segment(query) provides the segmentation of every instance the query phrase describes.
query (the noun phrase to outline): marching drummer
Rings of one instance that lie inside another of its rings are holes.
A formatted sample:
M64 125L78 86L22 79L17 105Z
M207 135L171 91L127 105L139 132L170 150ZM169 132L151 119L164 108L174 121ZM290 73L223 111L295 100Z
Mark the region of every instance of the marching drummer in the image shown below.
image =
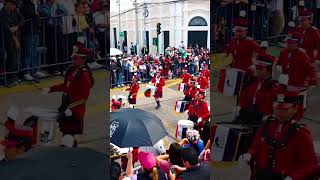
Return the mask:
M197 78L197 82L200 87L200 89L208 89L210 84L209 83L208 79L203 75L205 74L199 74L201 75Z
M163 87L165 84L165 80L161 75L161 71L158 71L156 75L152 78L149 84L153 84L156 88L154 97L157 105L155 108L158 109L161 107L160 102L160 98L164 97L163 96Z
M274 116L271 116L263 126L258 130L248 151L248 153L240 156L239 163L247 163L250 161L254 163L254 168L251 175L257 180L284 180L282 179L304 180L310 171L317 165L317 161L314 148L311 134L309 129L304 125L297 122L296 115L299 109L298 106L303 103L298 91L286 91L283 93L278 95L275 103L274 104Z
M289 86L300 87L305 87L314 86L317 84L316 79L316 75L314 66L311 64L311 60L306 51L300 48L298 48L298 45L301 40L301 34L294 32L288 39L287 37L286 48L281 51L277 64L281 66L283 74L287 74L288 76L288 80L287 85Z
M183 69L183 74L181 75L182 83L187 84L188 84L190 79L191 79L192 76L188 73L188 69L186 68Z
M250 81L243 85L242 90L240 96L240 106L241 108L239 113L238 122L242 124L257 125L261 123L263 119L271 115L273 111L273 103L276 98L278 91L282 88L275 82L277 81L272 80L272 67L273 63L263 57L258 56L255 62L255 75Z
M232 53L233 59L232 67L235 68L250 72L250 68L253 64L252 60L253 58L254 53L258 53L259 55L263 54L263 52L259 45L251 38L247 37L248 29L248 21L246 17L246 13L245 11L241 11L240 13L240 17L234 20L235 30L235 37L232 38L224 52L225 52L226 56L230 56L228 55Z
M205 64L203 65L203 69L200 73L200 74L208 79L209 82L210 80L210 71L208 70L208 66L209 65Z
M197 87L195 87L195 79L191 78L189 84L188 82L188 86L185 92L184 93L185 97L184 97L183 101L191 101L195 98L197 90Z
M195 124L195 129L197 129L198 130L202 128L206 120L207 121L210 117L210 113L209 111L207 102L205 100L205 91L201 89L199 89L196 95L196 98L190 102L188 109L185 113L188 114L189 118L189 120L193 121Z
M86 56L79 54L75 54L72 56L73 64L68 70L65 75L64 82L60 84L52 86L51 88L45 88L43 91L47 93L58 92L63 92L62 103L58 110L62 114L58 119L60 130L63 134L63 136L68 135L74 136L83 133L83 120L85 113L86 102L89 96L91 88L93 87L94 81L92 73L90 69L86 64ZM77 142L74 138L74 146L77 146Z
M139 89L139 83L138 85L136 76L133 76L132 81L132 82L129 88L125 89L125 91L129 91L129 93L128 100L131 107L134 108L134 106L136 103L137 96Z

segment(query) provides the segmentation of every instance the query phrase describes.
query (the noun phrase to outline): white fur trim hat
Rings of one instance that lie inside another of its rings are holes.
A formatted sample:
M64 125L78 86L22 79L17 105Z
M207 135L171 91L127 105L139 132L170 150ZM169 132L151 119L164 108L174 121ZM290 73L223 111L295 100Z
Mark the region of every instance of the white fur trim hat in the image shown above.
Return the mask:
M246 17L246 11L242 10L241 10L239 14L240 17Z

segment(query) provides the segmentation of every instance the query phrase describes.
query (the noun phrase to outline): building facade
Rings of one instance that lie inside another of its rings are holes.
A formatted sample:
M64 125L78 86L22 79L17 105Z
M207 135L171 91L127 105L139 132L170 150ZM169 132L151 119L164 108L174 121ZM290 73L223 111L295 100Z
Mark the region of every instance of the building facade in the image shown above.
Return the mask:
M183 42L185 46L191 44L193 47L196 43L201 47L210 47L210 0L192 0L184 1L174 0L176 1L168 0L146 0L146 8L140 3L138 6L138 54L142 46L146 46L149 50L151 54L155 54L157 51L157 46L153 44L153 38L157 38L157 23L161 23L161 32L158 38L158 44L159 52L164 54L164 49L169 46L173 47L177 47ZM122 50L123 45L126 44L129 51L131 44L135 45L137 41L136 36L136 16L135 9L129 9L120 13L120 29L122 33L119 32L119 13L111 9L110 28L110 42L111 47L119 48ZM147 17L144 16L145 9L148 10Z

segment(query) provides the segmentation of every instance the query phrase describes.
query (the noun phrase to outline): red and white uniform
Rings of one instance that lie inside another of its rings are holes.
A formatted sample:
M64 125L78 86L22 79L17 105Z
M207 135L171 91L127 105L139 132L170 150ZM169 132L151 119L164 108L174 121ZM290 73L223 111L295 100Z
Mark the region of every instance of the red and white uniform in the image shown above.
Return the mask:
M181 75L182 83L188 84L190 79L191 79L192 76L188 73L184 73Z
M298 48L297 49L291 50L285 49L281 52L279 57L278 64L282 66L282 70L284 74L288 74L289 78L288 83L288 85L299 87L306 87L312 85L316 85L316 78L315 69L313 65L312 66L311 61L304 49Z
M67 72L64 79L64 83L52 86L50 89L50 92L63 92L67 94L69 102L67 103L71 104L80 100L87 100L94 82L91 70L85 67L79 69L72 66ZM73 119L76 121L70 122L61 122L60 126L63 133L68 134L83 134L83 119L85 115L86 104L84 103L75 107L71 108Z
M260 47L253 39L247 37L242 39L232 38L224 52L227 54L232 54L234 59L233 64L233 68L241 69L242 70L247 71L250 66L252 66L253 62L252 61L254 53L259 53L257 54L262 55L263 53L262 49Z
M293 180L304 180L308 172L312 171L317 163L315 152L314 150L312 137L310 132L306 127L301 127L289 137L287 144L282 148L276 148L273 160L274 164L272 167L272 173L283 174L292 177ZM269 161L270 145L267 144L264 137L263 132L266 132L267 136L272 139L276 141L283 141L288 132L289 128L291 125L291 121L283 122L275 119L273 120L269 120L264 126L265 129L260 128L257 132L249 149L249 152L255 164L256 171L263 171L269 167Z
M128 91L129 91L129 101L130 104L136 104L137 95L139 90L139 85L136 81L135 83L131 83L130 87L127 89L125 90ZM132 95L132 98L130 98L131 97Z
M203 126L205 121L207 121L210 117L210 113L209 111L207 102L204 99L200 100L192 100L189 105L188 110L189 119L197 122L198 118L202 118L202 122L198 125L201 127Z
M155 98L162 98L163 94L163 86L165 86L165 79L162 77L161 76L159 77L155 76L157 77L153 77L151 80L151 83L153 83L153 85L157 88L155 92Z
M209 88L209 82L207 78L201 75L197 78L197 82L200 86L200 89L205 89Z
M210 71L207 69L205 69L201 71L200 74L200 75L206 77L209 81L210 79Z
M184 93L185 96L187 97L191 97L193 100L195 97L197 92L197 88L196 87L192 87L188 86L188 87Z
M317 54L314 54L314 51L319 51L320 49L320 35L318 29L315 27L309 27L307 28L299 27L298 26L297 31L302 34L302 38L299 47L303 48L306 52L311 60L312 61L313 61L317 58Z

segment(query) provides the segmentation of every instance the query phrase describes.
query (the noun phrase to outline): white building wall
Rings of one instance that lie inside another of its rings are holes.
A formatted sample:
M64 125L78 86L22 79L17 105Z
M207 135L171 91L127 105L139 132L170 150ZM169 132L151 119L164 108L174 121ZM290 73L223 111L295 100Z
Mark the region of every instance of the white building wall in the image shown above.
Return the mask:
M149 15L146 20L146 31L149 31L149 47L150 53L154 54L157 50L156 46L152 45L153 38L157 36L156 31L156 25L158 22L162 24L161 29L162 32L159 36L159 49L160 53L165 53L163 52L164 46L164 35L163 31L169 31L169 46L179 46L182 40L187 46L188 38L188 31L208 31L207 42L207 48L210 44L210 18L210 1L206 0L188 0L190 1L176 3L155 5L148 5ZM127 31L127 40L128 49L130 49L131 43L135 44L136 31L135 22L135 11L134 9L125 13L121 14L121 31ZM141 47L144 42L144 24L143 9L142 6L139 10L138 18L139 38L140 51ZM117 41L119 39L118 16L111 17L115 14L111 12L110 27L111 28L110 35L110 40L111 47L114 47L114 37L113 28L116 27L117 29ZM204 18L207 22L208 26L204 26L190 27L188 25L189 21L195 16L199 16ZM153 3L166 2L169 0L150 0L146 2Z

